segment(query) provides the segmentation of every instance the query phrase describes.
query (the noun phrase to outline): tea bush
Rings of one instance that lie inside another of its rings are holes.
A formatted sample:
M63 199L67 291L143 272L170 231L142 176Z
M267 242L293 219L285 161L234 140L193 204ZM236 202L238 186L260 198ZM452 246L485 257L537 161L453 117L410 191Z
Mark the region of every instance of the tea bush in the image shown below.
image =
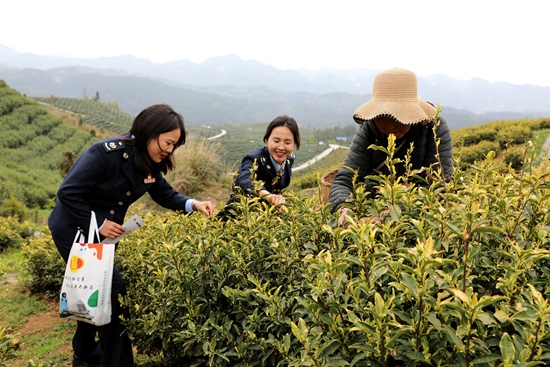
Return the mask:
M438 179L437 171L429 173L431 185L420 187L408 182L416 173L402 179L394 177L378 179L380 196L375 201L358 186L351 204L356 209L346 226L338 226L334 215L314 197L299 201L291 196L286 210L280 212L254 199L243 199L236 205L237 219L222 222L195 215L185 216L174 214L145 218L146 226L130 236L119 248L122 269L129 282L129 291L123 301L131 311L126 323L139 350L152 355L162 356L168 365L249 366L257 365L396 366L543 365L550 359L549 331L550 315L548 278L550 261L548 216L549 178L547 164L528 172L510 173L492 165L493 153L486 160L479 162L467 171L456 170L452 180L445 183ZM382 217L378 224L362 219L370 216Z
M537 119L531 119L509 120L504 121L500 120L481 125L453 130L452 133L453 145L458 148L477 144L483 141L487 141L491 142L498 141L503 148L508 144L521 144L532 135L534 131L545 129L550 127L550 119L546 118L541 118Z
M42 293L52 297L58 297L63 280L65 268L65 263L57 250L50 233L49 229L45 229L41 235L22 245L22 253L26 260L23 267L29 272L29 279L25 285L31 292Z
M531 129L527 126L517 126L510 126L499 130L496 136L496 140L500 143L501 148L504 148L508 145L516 145L520 144L525 143L530 139L532 134Z
M18 247L26 241L32 236L33 232L33 224L27 220L21 221L19 218L10 216L8 217L4 217L0 216L0 253L9 247Z
M119 266L128 283L128 293L120 299L130 312L124 321L139 352L161 358L165 366L526 366L545 365L550 359L550 307L548 303L550 267L550 178L548 161L528 171L505 169L493 163L494 153L489 152L484 160L477 161L466 170L456 169L451 181L442 181L437 171L411 172L405 177L374 178L379 194L374 201L360 184L347 205L356 209L345 225L337 225L337 216L315 196L300 200L291 193L282 212L254 198L240 197L233 209L237 218L224 222L198 214L184 215L172 212L143 215L145 226L123 239L116 254ZM415 184L417 180L426 181L422 187Z
M8 333L8 329L0 327L0 367L8 367L4 362L8 361L8 360L16 358L15 352L17 348L16 347L13 342L15 335Z
M472 164L476 161L483 160L489 152L493 151L496 152L500 151L500 146L498 142L485 141L481 141L479 144L462 147L455 149L455 156L459 156L462 164L462 168L466 168L468 164Z

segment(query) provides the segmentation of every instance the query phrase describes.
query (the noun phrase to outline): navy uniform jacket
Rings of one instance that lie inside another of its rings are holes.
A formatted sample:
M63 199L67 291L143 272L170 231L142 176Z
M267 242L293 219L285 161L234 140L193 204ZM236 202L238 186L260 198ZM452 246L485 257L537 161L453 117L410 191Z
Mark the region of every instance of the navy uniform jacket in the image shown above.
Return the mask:
M63 243L64 247L69 246L66 253L61 255L67 257L78 228L87 236L89 228L89 224L92 210L95 212L99 228L106 218L122 225L129 206L147 192L151 195L152 199L165 208L177 210L185 210L185 204L190 198L174 190L164 178L160 171L150 176L136 172L133 147L127 146L121 137L102 140L96 143L89 148L78 158L61 185L58 191L58 200L49 218L48 223L56 244ZM122 138L131 137L127 135Z
M289 186L292 172L292 166L294 162L294 154L287 158L285 163L284 172L282 178L278 178L277 174L267 147L258 148L247 154L243 159L237 176L235 180L235 186L241 188L243 192L249 195L255 195L254 190L254 186L251 180L251 169L255 160L257 162L256 179L263 181L263 188L273 194L279 194L285 188ZM227 203L228 205L234 201L233 194Z

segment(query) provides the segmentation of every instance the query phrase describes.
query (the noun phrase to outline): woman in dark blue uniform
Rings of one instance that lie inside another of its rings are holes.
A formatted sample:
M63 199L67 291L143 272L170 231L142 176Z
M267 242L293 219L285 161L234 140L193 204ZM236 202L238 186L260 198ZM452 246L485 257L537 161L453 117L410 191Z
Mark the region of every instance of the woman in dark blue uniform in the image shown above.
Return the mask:
M66 262L77 230L87 234L92 210L96 215L100 236L104 238L116 238L124 233L123 223L128 207L148 191L154 201L166 208L188 212L199 211L209 216L213 215L213 206L211 202L194 200L172 189L163 176L174 167L172 155L175 149L185 143L185 130L183 118L168 105L161 104L148 107L136 117L129 133L121 137L106 139L94 144L78 158L58 190L58 200L48 220L53 239L60 254ZM98 365L113 367L126 367L133 366L133 355L130 340L118 318L123 313L117 295L125 293L126 289L124 281L116 268L113 272L113 280L111 301L112 305L112 320L109 324L99 327L82 322L77 322L77 328L73 340L73 366ZM96 331L99 335L99 343L95 342Z
M291 180L292 170L292 166L294 162L294 148L299 149L300 143L300 138L298 126L294 118L284 115L278 117L271 121L266 130L263 141L267 145L262 148L258 148L247 154L243 159L237 176L235 180L235 188L240 188L244 194L251 196L258 196L270 203L272 205L280 205L285 203L285 197L280 193L283 189L289 186ZM235 196L232 194L224 209L217 215L225 219L232 214L229 213L229 205L234 202ZM262 181L262 186L260 190L256 191L251 175L251 169L256 161L256 166L257 164L255 181Z

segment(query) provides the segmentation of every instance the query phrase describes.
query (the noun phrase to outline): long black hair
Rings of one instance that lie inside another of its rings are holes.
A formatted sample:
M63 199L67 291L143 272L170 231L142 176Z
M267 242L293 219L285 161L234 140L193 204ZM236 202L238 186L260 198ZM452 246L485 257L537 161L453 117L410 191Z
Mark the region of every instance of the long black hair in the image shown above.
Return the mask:
M291 131L293 135L296 148L298 150L300 146L300 138L299 129L297 123L294 118L290 117L287 115L283 115L277 117L271 121L266 130L263 140L266 144L274 128L281 126L287 127Z
M134 161L138 172L144 174L152 173L159 171L165 174L174 168L173 154L176 148L177 148L185 143L186 135L183 117L170 106L166 104L155 104L141 111L136 117L129 132L133 135L133 139L127 142L128 145L133 145L135 154ZM164 159L159 163L154 162L149 155L147 147L150 140L158 138L160 134L172 131L178 129L181 133L179 140L175 143L173 151Z

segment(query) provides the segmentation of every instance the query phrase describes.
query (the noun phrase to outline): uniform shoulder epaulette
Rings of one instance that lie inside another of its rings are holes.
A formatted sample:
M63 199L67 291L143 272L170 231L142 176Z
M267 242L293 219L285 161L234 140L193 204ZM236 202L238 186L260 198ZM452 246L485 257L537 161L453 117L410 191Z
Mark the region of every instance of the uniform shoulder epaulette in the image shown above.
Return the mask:
M117 140L106 141L102 144L104 148L107 152L119 150L125 148L125 144L121 139L117 139Z

